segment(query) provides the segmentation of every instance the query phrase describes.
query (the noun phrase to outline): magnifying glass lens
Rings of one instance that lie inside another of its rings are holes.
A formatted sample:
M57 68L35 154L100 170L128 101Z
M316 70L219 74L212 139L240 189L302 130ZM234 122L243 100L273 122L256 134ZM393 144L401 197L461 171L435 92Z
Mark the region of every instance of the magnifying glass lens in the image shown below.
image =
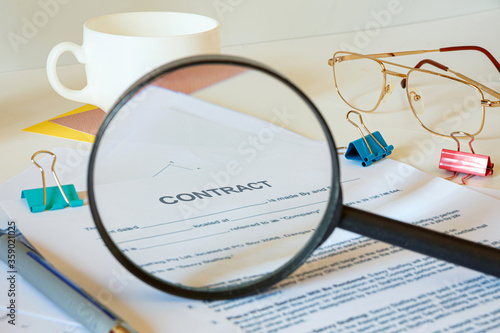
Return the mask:
M215 60L184 61L161 69L145 78L129 91L109 115L97 137L91 163L90 188L93 214L102 237L115 256L140 278L162 289L181 294L185 291L217 294L247 292L277 281L293 271L319 244L331 227L332 210L330 203L333 198L338 201L340 195L334 146L322 118L309 100L284 78L264 68L246 62Z

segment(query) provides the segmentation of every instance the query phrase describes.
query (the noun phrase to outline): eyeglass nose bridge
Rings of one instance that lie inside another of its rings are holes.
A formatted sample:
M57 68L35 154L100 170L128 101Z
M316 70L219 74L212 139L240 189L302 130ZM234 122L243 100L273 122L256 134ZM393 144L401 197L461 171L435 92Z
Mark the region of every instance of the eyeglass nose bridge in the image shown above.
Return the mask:
M385 69L384 68L383 73L399 77L406 78L407 78L407 74L397 72L390 70Z
M406 88L407 74L396 72L391 70L383 69L382 72L387 75L387 74L390 75L403 78L401 81L401 86L403 89Z

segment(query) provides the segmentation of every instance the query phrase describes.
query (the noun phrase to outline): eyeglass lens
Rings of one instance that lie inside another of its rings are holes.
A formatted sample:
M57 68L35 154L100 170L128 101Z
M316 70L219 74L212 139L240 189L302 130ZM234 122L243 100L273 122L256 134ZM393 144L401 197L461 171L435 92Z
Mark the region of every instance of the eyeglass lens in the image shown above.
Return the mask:
M342 61L334 64L334 75L336 86L340 95L346 103L357 110L366 112L373 111L378 105L381 98L385 83L384 75L380 64L372 59L361 57Z
M428 73L413 70L408 74L407 85L407 96L412 110L419 121L428 129L436 133L443 135L449 135L453 132L458 130L475 135L480 131L483 121L483 108L480 103L482 97L480 91L473 87L460 81Z

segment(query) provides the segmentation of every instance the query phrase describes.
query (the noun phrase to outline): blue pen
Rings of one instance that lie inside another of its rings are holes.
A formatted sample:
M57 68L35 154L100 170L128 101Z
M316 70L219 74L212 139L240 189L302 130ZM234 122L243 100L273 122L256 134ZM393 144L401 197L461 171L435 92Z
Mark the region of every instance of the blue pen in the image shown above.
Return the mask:
M34 248L17 230L15 223L10 221L6 230L0 229L0 259L8 265L7 278L9 282L15 281L17 273L21 274L25 279L74 319L86 327L89 331L97 333L131 333L135 332L130 326L90 296L66 277L59 272L49 263ZM16 320L17 311L15 301L16 290L12 290L10 302L7 306L7 320Z

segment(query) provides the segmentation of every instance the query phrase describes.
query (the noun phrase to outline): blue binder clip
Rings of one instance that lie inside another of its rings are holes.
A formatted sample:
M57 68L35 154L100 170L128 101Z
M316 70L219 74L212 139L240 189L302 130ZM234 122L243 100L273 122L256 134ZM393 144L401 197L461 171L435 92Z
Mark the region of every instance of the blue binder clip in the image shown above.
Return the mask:
M356 127L361 134L361 138L350 143L349 144L344 154L347 159L361 161L362 166L366 167L379 160L391 154L394 147L391 145L387 145L381 134L377 131L372 133L367 129L359 112L350 110L346 115L346 119ZM359 116L361 124L369 135L364 136L362 129L348 117L351 113L355 113Z
M54 169L56 157L51 151L42 150L35 153L31 158L32 162L41 170L42 178L43 188L30 189L22 191L21 198L26 198L31 211L32 213L48 210L62 209L68 206L73 207L83 206L83 200L80 200L73 184L61 186ZM52 187L46 187L44 171L42 167L34 160L35 156L42 153L50 154L54 157L51 170L57 185Z

